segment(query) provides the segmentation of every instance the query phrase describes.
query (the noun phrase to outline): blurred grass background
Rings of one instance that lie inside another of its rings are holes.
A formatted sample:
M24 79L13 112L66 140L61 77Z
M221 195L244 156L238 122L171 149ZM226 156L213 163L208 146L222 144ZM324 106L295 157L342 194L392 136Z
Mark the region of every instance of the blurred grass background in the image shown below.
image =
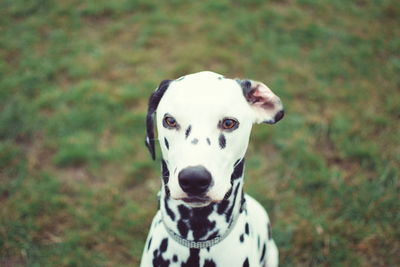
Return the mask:
M212 70L230 77L251 78L265 82L282 98L287 111L285 119L275 126L258 125L254 127L247 157L246 190L264 204L272 218L275 239L279 247L281 266L394 266L400 264L400 230L399 173L400 151L399 125L400 113L400 37L400 6L397 0L282 0L217 0L192 1L120 0L50 1L0 0L0 266L138 266L150 222L157 208L156 193L160 187L159 164L151 161L143 144L144 120L148 97L161 80L201 70Z

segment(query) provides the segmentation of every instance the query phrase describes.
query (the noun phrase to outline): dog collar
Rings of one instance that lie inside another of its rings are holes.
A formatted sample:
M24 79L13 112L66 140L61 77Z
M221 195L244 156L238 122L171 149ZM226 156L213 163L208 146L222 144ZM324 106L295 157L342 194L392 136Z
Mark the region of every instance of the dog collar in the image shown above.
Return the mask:
M183 238L177 234L167 226L161 212L162 221L166 230L172 239L176 241L179 244L189 248L201 249L210 247L215 245L221 242L222 241L231 233L235 226L242 211L246 210L246 201L242 201L240 209L239 212L235 215L224 234L218 236L214 238L209 240L199 241L194 241L188 240Z

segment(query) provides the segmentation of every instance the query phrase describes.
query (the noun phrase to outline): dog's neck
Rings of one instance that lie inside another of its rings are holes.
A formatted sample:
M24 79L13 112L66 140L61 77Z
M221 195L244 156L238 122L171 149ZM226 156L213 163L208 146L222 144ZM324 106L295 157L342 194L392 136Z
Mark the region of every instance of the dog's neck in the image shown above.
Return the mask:
M243 182L244 158L236 165L231 177L231 182L232 186L230 190L222 201L218 203L212 203L208 206L196 208L190 207L186 205L181 201L170 199L167 187L163 186L160 197L160 209L165 226L175 234L186 240L195 241L199 241L210 240L218 236L224 235L232 225L233 221L241 211L245 200L243 192ZM163 165L163 180L165 181L165 174L169 171L164 169L166 165Z

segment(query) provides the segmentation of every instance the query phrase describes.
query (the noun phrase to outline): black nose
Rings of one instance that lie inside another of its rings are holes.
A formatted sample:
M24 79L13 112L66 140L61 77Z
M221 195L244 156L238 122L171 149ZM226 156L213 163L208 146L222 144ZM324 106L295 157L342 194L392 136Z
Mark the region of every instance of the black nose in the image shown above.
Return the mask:
M200 166L196 166L194 167L189 167L184 169L179 172L178 177L179 183L183 191L190 195L200 195L206 192L210 185L212 180L211 174L204 167Z

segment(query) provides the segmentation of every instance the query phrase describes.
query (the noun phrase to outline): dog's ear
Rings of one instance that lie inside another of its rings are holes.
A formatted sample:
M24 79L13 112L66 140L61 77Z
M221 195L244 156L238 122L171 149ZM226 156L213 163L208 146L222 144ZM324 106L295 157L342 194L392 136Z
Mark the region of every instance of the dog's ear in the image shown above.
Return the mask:
M154 127L154 114L156 111L159 103L166 90L167 90L171 80L163 80L160 84L156 91L150 96L148 104L148 109L146 119L146 132L147 134L145 140L145 144L147 147L150 153L153 160L155 160L156 156L155 150Z
M254 112L255 118L254 123L264 123L273 124L277 122L282 119L284 115L284 111L282 103L279 97L272 92L266 85L262 83L257 81L247 80L237 80L241 87L244 96Z

